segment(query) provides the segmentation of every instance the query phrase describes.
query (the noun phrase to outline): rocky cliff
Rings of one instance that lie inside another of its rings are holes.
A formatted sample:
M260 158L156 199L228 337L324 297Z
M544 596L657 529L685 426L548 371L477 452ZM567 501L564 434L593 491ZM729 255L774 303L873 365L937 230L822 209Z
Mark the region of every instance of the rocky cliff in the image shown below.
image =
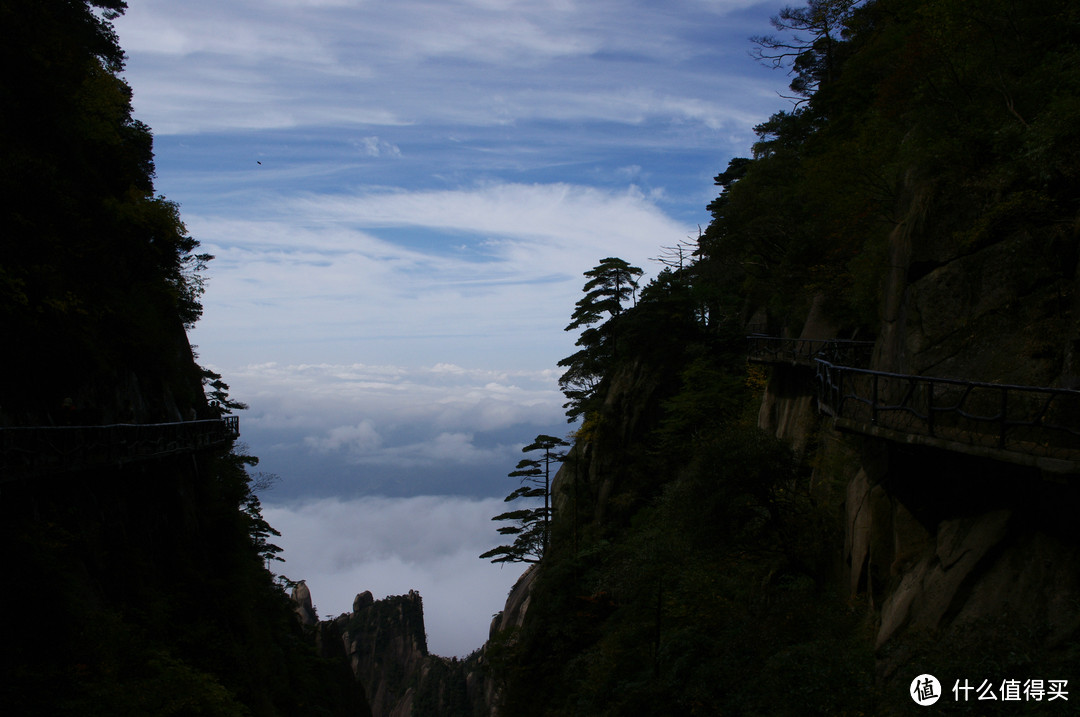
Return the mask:
M915 705L906 694L912 678L925 672L950 680L1066 679L1080 647L1080 540L1071 511L1080 496L1075 460L1031 461L1021 452L866 430L822 412L815 369L809 361L770 363L767 383L752 406L732 409L709 396L701 413L695 400L724 380L723 364L706 372L696 351L686 351L694 370L664 355L627 359L607 378L602 408L587 418L553 487L555 514L550 554L521 580L483 653L493 676L489 704L517 714L604 713L711 714L713 709L749 714L863 713L902 714ZM1078 338L1075 234L1018 230L946 250L936 234L918 224L893 231L891 255L881 266L881 322L876 334L844 324L821 297L806 302L809 313L780 332L801 339L875 338L863 369L1057 388L1075 386L1073 355ZM756 368L734 390L756 391ZM727 422L710 423L710 412L729 411ZM764 441L745 416L780 442ZM728 349L717 341L708 345L711 358ZM680 411L694 416L668 430ZM770 690L781 679L791 694Z
M410 717L414 715L429 715L435 717L470 717L489 714L493 691L486 682L480 653L463 660L430 654L427 647L422 599L418 592L376 600L368 590L355 596L352 611L329 620L318 621L312 608L310 590L301 582L292 593L298 620L309 628L320 654L328 658L348 661L355 679L367 698L373 717Z
M1080 619L1080 539L1072 510L1080 496L1080 476L1074 469L1051 473L1017 463L834 430L832 420L818 413L808 368L774 367L759 423L801 450L811 443L816 483L837 485L844 515L844 584L852 599L865 599L872 613L879 674L887 683L905 684L918 672L980 668L998 678L1040 676L1040 670L1066 677L1065 668L1075 651ZM1077 385L1076 353L1080 340L1080 315L1076 231L1016 229L987 244L943 243L933 231L913 221L899 224L890 237L889 264L882 289L881 326L870 369L997 383L1072 388ZM833 339L836 331L812 312L802 332L805 338Z
M504 658L505 651L514 647L532 599L533 585L538 571L536 565L532 565L523 574L515 584L509 594L503 610L494 616L489 631L489 639L482 648L478 660L479 671L470 672L468 676L470 694L475 694L479 691L483 698L474 702L476 715L500 716L502 681L493 677L488 667L491 662L497 663Z
M861 3L812 3L779 16L808 32L818 11L836 12L837 29L801 45L760 37L758 49L792 51L767 57L790 67L798 103L758 126L750 158L734 158L715 181L722 188L689 266L680 259L578 345L605 338L582 390L567 394L584 419L556 488L551 548L534 575L526 619L504 641L502 702L517 715L600 714L895 714L918 708L907 693L913 677L929 671L944 682L1069 679L1080 651L1079 535L1072 514L1080 494L1080 383L1080 252L1076 4L1058 0L1028 4L939 0L875 0ZM821 368L807 354L750 367L732 355L731 334L750 325L781 338L871 340L872 354ZM759 392L753 409L729 399ZM972 713L991 712L983 704L953 706ZM1060 707L1025 704L1027 712Z

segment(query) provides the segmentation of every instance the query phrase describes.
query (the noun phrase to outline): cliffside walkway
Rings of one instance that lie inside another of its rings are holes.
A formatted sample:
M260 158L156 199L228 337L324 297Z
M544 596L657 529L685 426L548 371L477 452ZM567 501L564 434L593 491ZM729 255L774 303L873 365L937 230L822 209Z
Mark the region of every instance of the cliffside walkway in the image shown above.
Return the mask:
M225 445L239 436L239 420L235 415L215 419L149 424L118 424L95 426L44 426L0 428L0 483L35 476L63 473L112 465L121 465L209 449Z
M1000 384L883 372L841 364L830 347L822 347L811 358L815 371L819 410L832 417L836 428L902 443L925 445L1035 467L1054 473L1080 474L1080 390ZM750 338L750 360L765 363L807 365L805 341L777 339L772 343Z

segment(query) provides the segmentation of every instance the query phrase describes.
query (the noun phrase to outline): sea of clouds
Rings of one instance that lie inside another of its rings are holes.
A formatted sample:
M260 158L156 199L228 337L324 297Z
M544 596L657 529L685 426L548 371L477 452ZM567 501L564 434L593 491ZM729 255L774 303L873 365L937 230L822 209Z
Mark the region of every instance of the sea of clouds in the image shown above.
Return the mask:
M419 496L400 498L371 496L345 500L335 498L263 505L264 518L283 534L273 542L283 548L284 563L273 568L279 573L308 584L320 620L350 612L354 596L368 589L377 599L416 590L422 595L429 650L436 655L464 657L481 646L487 638L492 617L502 609L507 594L525 567L521 564L497 565L478 559L479 554L500 543L491 518L506 507L501 498L474 499L457 496Z

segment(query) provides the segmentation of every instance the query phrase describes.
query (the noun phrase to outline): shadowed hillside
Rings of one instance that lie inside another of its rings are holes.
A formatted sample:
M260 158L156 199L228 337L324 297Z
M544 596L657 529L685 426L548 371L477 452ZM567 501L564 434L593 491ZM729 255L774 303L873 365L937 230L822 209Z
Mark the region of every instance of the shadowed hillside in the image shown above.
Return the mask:
M496 711L503 715L907 714L921 709L907 692L917 674L936 674L945 692L937 706L952 714L1065 714L1070 708L1059 691L1076 682L1079 535L1071 517L1080 495L1080 401L1076 352L1080 342L1080 186L1079 17L1073 3L815 0L778 13L774 35L754 39L758 56L790 71L793 106L761 123L751 157L733 159L716 180L722 192L709 207L714 219L695 242L669 252L667 269L635 295L602 294L589 282L570 329L579 330L581 351L563 362L568 412L583 419L573 448L556 480L551 545L534 574L524 619L488 643L490 674L503 687ZM993 688L997 702L977 701L964 682ZM790 342L788 349L765 351L763 335ZM1044 689L1053 679L1059 692L1052 703Z
M369 714L363 692L343 661L325 660L306 642L286 594L266 566L276 553L247 469L258 462L235 443L236 423L218 420L238 407L219 376L198 367L184 332L201 314L202 266L207 260L180 221L177 205L154 193L152 140L149 128L131 117L131 91L119 76L124 59L109 21L126 7L120 0L85 2L3 0L0 21L8 30L2 50L5 69L0 107L0 212L4 229L0 257L0 314L5 330L5 380L0 397L0 543L10 582L4 594L3 642L7 659L0 682L0 701L7 713L23 715L234 715Z

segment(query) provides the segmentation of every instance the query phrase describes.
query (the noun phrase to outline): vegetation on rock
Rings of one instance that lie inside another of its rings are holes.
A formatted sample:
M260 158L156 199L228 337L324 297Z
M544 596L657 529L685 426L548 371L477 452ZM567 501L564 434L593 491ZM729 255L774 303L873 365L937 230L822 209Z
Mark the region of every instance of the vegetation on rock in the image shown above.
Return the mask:
M522 449L525 453L542 451L539 458L521 460L509 476L521 479L522 486L512 492L505 498L506 503L520 499L543 499L543 506L522 508L497 515L492 520L513 522L508 526L499 527L498 532L502 535L516 535L513 545L499 546L480 555L481 559L491 559L493 563L504 562L520 562L535 563L541 560L550 543L551 493L552 466L565 459L565 453L559 449L571 445L562 439L542 434L536 437L533 442Z
M996 0L974 6L960 0L810 0L805 7L784 9L773 22L780 34L756 39L759 57L791 70L794 106L759 124L751 158L735 158L715 179L721 190L690 258L682 250L627 308L609 312L602 327L582 335L583 350L561 362L571 415L583 419L573 448L556 480L551 546L538 570L524 623L493 639L492 675L503 687L503 713L516 715L901 714L910 701L892 700L896 665L914 660L949 671L989 664L968 653L945 653L977 644L997 667L1064 669L1075 650L1075 635L1041 643L1034 627L1025 639L999 622L981 639L969 628L904 636L875 653L876 592L894 587L911 554L870 578L872 585L852 594L843 583L844 509L851 466L880 464L882 448L812 432L802 454L757 427L762 375L745 364L745 325L765 319L772 331L799 333L813 306L840 335L875 335L898 311L887 287L904 287L955 260L953 293L922 317L925 335L973 337L1008 335L1018 317L1033 316L1064 338L1030 349L1042 375L1067 382L1074 348L1080 202L1080 18L1076 4L1059 0L1035 4ZM1010 265L983 264L1011 299L992 297L997 327L983 322L963 288L980 284L955 278L964 258L997 246L1009 248ZM967 361L976 378L1011 377L1031 366L1010 352L1011 372L981 377L978 372L1001 364L983 342L955 349L944 361ZM605 317L581 300L571 328ZM962 500L949 508L961 514L978 506ZM997 631L1007 651L991 649Z
M544 450L544 459L523 461L511 476L540 481L511 492L511 499L551 497L545 507L503 514L520 542L484 553L499 560L538 560L524 619L493 638L467 669L427 657L418 597L384 604L339 626L365 638L363 657L374 671L401 624L412 625L414 646L378 681L420 714L437 706L461 715L479 705L467 674L481 663L506 715L882 714L904 710L881 695L898 665L916 655L932 670L1016 670L1016 677L1076 661L1076 628L984 619L947 634L910 632L877 647L880 596L914 563L932 575L933 531L945 524L959 536L970 511L1016 509L998 522L1001 535L1036 526L1045 556L1076 550L1065 515L1077 491L1044 485L1017 500L1003 468L974 502L958 481L935 501L903 492L940 480L946 469L889 489L909 522L888 525L895 542L865 549L888 557L842 566L850 468L884 463L882 447L812 431L802 453L758 427L763 377L745 364L745 326L756 315L777 332L798 332L815 306L840 335L878 334L907 307L918 326L904 345L927 366L975 365L991 381L1029 370L1062 383L1076 380L1080 187L1080 7L1071 1L812 0L776 15L776 35L756 39L759 57L790 70L794 105L759 125L750 157L734 158L717 177L711 222L692 247L639 291L641 270L611 256L591 270L567 330L582 330L577 352L560 362L568 416L582 420L557 477L547 480L561 440L541 435L526 450ZM365 714L369 706L340 655L319 657L267 565L277 555L246 469L256 461L238 449L5 484L0 526L5 562L21 584L4 592L13 667L0 680L0 702L18 714ZM7 71L0 117L0 197L6 248L0 258L0 317L17 350L0 406L4 426L56 424L56 408L69 396L103 421L133 412L143 419L227 413L237 407L221 377L196 365L183 329L198 318L205 256L184 229L176 205L153 191L152 134L131 115L130 90L118 76L124 58L109 23L125 6L118 0L1 0L0 22L20 29L2 49ZM1002 359L989 339L1007 333L1026 342ZM1017 543L1000 542L992 550L1023 563ZM937 272L953 293L917 282ZM1049 528L1035 519L1057 511Z
M0 531L4 562L15 581L4 591L5 647L9 658L0 682L0 701L8 713L23 715L221 715L367 714L365 698L343 664L319 658L303 633L281 583L265 566L280 550L268 540L277 533L263 519L247 468L258 462L236 445L119 465L72 466L48 476L4 476ZM122 0L2 0L0 22L9 29L1 50L6 70L0 112L0 216L4 230L0 258L0 317L5 329L7 377L0 400L0 427L66 425L74 413L80 423L155 422L217 417L244 406L228 397L228 385L196 364L184 330L201 314L202 268L209 259L182 225L176 204L154 193L152 138L149 128L131 116L131 90L119 75L124 59L111 23L127 6Z

